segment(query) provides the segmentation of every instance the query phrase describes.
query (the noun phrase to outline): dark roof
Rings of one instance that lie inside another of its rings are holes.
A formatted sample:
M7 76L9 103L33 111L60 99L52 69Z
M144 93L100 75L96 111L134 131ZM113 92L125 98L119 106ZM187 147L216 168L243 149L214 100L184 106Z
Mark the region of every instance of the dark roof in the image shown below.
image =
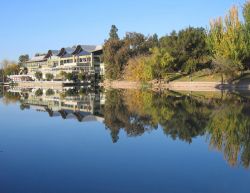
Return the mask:
M77 49L75 48L67 47L66 49L65 47L65 51L67 54L71 54Z
M95 45L80 45L82 49L88 51L88 52L92 52L92 51L96 50L97 46Z
M53 56L54 55L55 56L59 54L60 50L50 50Z
M81 51L81 52L76 55L79 56L84 56L92 54L91 53L84 50Z
M66 53L60 58L68 58L72 56L72 54Z

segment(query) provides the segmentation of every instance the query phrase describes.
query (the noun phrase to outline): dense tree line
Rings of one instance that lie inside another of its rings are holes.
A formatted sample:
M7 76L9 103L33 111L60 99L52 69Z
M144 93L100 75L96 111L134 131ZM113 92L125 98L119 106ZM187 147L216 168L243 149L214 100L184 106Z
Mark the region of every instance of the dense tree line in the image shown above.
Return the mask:
M229 79L235 78L241 71L250 69L250 0L243 5L243 21L239 20L240 17L237 6L233 6L226 15L225 17L220 17L211 21L209 29L189 27L178 32L174 31L167 35L160 38L156 35L150 36L145 36L139 33L128 33L121 40L117 34L118 30L116 26L112 26L109 39L105 41L104 48L104 61L106 65L106 79L122 79L146 81L149 80L167 78L169 73L182 73L189 74L204 69L208 69L213 73L219 73Z

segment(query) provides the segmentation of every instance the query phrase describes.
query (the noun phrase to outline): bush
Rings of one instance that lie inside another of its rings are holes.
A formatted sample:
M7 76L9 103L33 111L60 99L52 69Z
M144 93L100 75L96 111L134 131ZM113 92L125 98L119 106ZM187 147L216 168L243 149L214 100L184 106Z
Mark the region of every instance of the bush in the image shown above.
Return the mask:
M49 73L48 72L45 76L47 81L49 81L53 80L54 76L53 74Z
M86 74L81 72L81 73L78 74L78 80L82 81L86 80Z
M42 72L38 71L35 73L35 75L36 79L41 80L43 76Z
M37 96L42 96L43 94L43 90L42 89L38 89L35 93L36 96L39 97Z
M46 96L50 96L55 94L54 90L50 89L49 88L46 92Z
M60 76L62 80L66 80L67 78L67 73L65 71L61 71L60 74Z

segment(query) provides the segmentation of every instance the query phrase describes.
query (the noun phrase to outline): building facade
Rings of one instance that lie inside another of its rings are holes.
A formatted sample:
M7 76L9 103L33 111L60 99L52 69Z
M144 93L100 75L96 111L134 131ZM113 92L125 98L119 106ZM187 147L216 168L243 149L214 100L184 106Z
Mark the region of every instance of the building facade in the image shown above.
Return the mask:
M50 50L44 54L38 54L34 57L27 61L25 65L28 72L28 76L32 77L32 79L36 79L35 75L37 71L43 73L43 78L45 79L46 74L53 74L54 79L61 79L61 72L72 73L77 73L81 72L86 74L100 76L104 76L105 71L103 62L102 61L102 52L103 54L102 46L88 45L79 45L74 47L62 48L59 50Z

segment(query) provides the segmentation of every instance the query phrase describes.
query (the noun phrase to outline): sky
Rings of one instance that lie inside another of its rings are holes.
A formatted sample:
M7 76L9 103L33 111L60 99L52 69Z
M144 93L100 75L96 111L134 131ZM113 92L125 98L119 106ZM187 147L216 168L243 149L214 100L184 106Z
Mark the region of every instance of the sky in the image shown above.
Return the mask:
M111 25L115 24L118 28L120 37L124 36L126 32L140 32L146 35L156 33L160 36L166 35L173 30L177 30L190 26L208 28L210 19L225 15L232 5L237 5L241 8L246 0L104 0L9 0L0 0L0 62L4 59L13 60L17 60L21 54L28 54L31 56L38 52L45 52L50 49L58 49L79 44L103 44L104 40L107 39Z

